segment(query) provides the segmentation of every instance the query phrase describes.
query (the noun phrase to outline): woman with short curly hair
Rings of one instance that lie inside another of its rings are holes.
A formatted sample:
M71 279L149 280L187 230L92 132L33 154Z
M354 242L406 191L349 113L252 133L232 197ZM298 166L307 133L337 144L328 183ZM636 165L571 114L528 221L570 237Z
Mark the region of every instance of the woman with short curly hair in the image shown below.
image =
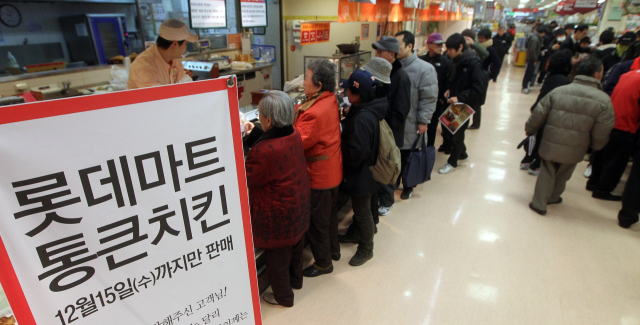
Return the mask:
M336 86L336 67L331 61L324 59L314 59L307 64L304 82L304 90L307 100L296 108L296 115L294 126L301 134L311 185L311 202L310 225L307 237L315 260L313 265L304 270L303 275L309 277L313 277L333 272L332 260L340 260L340 249L338 241L338 233L337 216L332 217L331 210L336 201L338 193L338 187L342 180L342 165L340 121L338 104L334 93Z

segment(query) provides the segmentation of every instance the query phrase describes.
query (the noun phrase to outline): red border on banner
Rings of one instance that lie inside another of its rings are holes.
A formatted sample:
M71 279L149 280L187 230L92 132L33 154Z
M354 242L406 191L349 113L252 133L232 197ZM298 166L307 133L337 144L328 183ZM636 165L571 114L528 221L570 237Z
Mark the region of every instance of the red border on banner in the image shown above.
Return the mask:
M257 325L262 325L259 293L255 261L246 178L244 166L244 156L241 131L238 129L240 124L237 87L228 87L227 81L231 77L219 79L130 90L107 94L93 95L64 99L7 106L0 109L0 125L50 117L65 115L114 107L187 96L211 92L227 90L233 134L234 150L245 240L245 244L249 273L254 314ZM0 282L3 287L11 308L20 325L37 325L27 300L22 289L1 237L0 238L0 265L4 266L0 270Z

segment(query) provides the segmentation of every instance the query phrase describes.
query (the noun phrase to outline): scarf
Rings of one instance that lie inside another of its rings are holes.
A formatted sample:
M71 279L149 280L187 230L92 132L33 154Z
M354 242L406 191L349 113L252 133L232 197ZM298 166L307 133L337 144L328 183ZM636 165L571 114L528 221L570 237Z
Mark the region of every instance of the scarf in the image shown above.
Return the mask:
M300 105L296 111L296 115L294 121L294 127L296 123L300 114L300 113L304 112L310 108L324 92L325 91L319 91L319 92L307 98L307 99L304 103Z
M616 53L618 57L622 57L625 52L626 52L629 47L629 45L624 45L618 44L616 49Z
M491 39L488 40L480 44L485 48L487 48L493 46L493 40Z

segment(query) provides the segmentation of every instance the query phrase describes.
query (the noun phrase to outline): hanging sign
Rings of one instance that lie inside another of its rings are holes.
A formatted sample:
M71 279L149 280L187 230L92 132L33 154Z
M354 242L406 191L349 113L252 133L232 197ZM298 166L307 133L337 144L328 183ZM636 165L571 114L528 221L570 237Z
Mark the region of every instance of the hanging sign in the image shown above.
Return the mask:
M225 0L189 0L190 25L192 29L226 28L226 4Z
M320 43L329 41L330 31L330 23L303 23L301 27L301 34L300 45L306 45Z
M265 27L268 25L267 20L267 7L266 0L241 0L241 11L242 27L246 28L259 27Z
M0 116L0 138L12 140L0 142L0 154L3 158L0 174L0 280L19 325L54 324L67 325L148 324L261 324L259 300L249 212L235 77L211 80L4 107Z

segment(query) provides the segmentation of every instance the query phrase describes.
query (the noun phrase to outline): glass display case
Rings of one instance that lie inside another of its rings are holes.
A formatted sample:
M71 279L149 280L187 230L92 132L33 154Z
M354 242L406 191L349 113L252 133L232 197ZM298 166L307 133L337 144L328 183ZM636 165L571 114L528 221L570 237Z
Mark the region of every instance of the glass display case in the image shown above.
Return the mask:
M304 69L305 73L307 64L310 60L318 58L322 58L330 60L338 67L338 72L336 76L336 86L338 89L338 82L343 79L348 79L351 73L365 65L371 58L371 51L361 51L354 54L345 54L337 53L330 57L324 56L304 56Z

